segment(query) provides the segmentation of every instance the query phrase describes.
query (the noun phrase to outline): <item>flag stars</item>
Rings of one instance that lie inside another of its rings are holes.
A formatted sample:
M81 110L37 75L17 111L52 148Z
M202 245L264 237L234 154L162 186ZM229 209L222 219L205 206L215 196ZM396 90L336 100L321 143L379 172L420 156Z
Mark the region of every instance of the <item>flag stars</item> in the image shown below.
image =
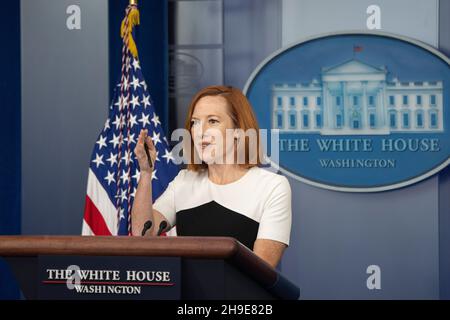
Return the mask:
M139 100L139 96L134 96L133 94L132 101L130 102L132 105L133 109L133 111L136 106L140 106Z
M122 146L124 142L123 140L125 139L121 138L119 142L119 148L122 148Z
M140 172L137 168L135 174L135 175L132 176L132 178L133 178L137 181L135 182L139 182L140 178Z
M117 154L110 153L110 156L106 161L110 162L110 167L114 167L112 166L117 163Z
M133 77L133 81L131 83L132 87L133 85L134 90L135 92L137 88L141 86L140 83L139 79L134 76Z
M116 106L119 108L120 111L122 108L125 97L122 95L120 95L117 100L117 102L113 105Z
M119 213L120 220L125 219L124 212L124 208L120 208Z
M135 144L136 142L134 138L135 134L134 133L130 135L129 138L127 137L123 140L126 142L128 142L128 138L130 140L130 144L134 144L133 143Z
M115 124L116 130L120 130L118 129L122 126L120 125L123 124L123 119L117 115L116 114L115 121L113 121L114 126Z
M120 136L116 136L113 132L113 139L109 141L109 142L113 144L113 148L116 148L119 143Z
M103 159L103 155L100 156L97 152L96 155L96 159L91 161L95 163L97 168L101 165L104 165Z
M130 115L129 124L132 129L133 127L133 126L138 124L137 120L136 122L137 115Z
M149 124L150 125L149 115L144 115L144 113L142 113L141 119L137 120L142 123L142 127L145 128L146 124Z
M165 153L162 157L166 159L168 164L171 160L173 161L174 159L172 155L172 152L169 152L168 149L165 149Z
M134 59L133 61L133 65L135 72L137 69L141 69L140 64L138 60Z
M126 152L125 150L125 154L122 160L126 163L127 166L131 163L133 162L132 157L132 152L127 150Z
M119 110L122 110L129 105L129 96L127 95L128 96L123 96L122 98L122 102L121 102L122 104Z
M137 192L137 188L135 186L133 190L133 191L130 195L130 197L135 198L136 192Z
M127 91L129 87L129 81L128 77L125 77L123 81L122 87L123 87L125 91Z
M99 138L99 140L95 143L99 145L99 150L103 149L101 148L103 147L107 147L106 140L106 135L104 138L101 134Z
M131 68L130 58L128 57L126 61L126 70L128 73Z
M147 91L147 85L145 81L141 81L140 85L141 83L141 85L144 89L144 91Z
M108 118L105 123L104 127L104 131L106 131L106 129L110 129L110 119Z
M129 177L127 171L123 170L122 173L121 177L119 178L121 179L123 184L124 184L129 181Z
M156 127L160 124L161 124L161 123L158 116L157 117L156 113L153 113L153 116L151 120L154 124L155 128Z
M146 107L151 105L150 101L150 97L149 95L145 96L147 95L143 95L143 101L142 99L141 103L144 104L144 109L146 109Z
M127 72L131 69L132 61L133 60L135 59L130 56L127 56L126 59L126 70Z
M158 180L156 173L157 171L155 168L152 172L152 176L151 180Z
M158 143L161 143L160 137L160 133L156 133L156 130L155 132L154 130L153 135L151 138L153 142L153 143L155 146L156 147Z
M108 183L108 187L109 186L111 182L115 182L114 175L114 173L109 171L108 169L107 175L104 179L105 181L106 179Z
M119 196L121 201L122 202L126 200L127 200L127 191L128 190L125 189L121 190L121 195Z
M135 134L133 134L135 133L131 134L129 138L130 142L131 143L135 144L136 142L134 138Z

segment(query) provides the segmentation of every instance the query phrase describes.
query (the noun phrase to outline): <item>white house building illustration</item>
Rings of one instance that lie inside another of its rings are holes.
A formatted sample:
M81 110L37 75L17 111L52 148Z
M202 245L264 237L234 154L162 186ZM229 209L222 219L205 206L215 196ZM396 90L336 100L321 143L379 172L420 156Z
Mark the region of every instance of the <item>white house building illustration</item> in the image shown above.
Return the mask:
M314 78L310 83L276 84L272 87L272 127L277 128L284 132L319 133L324 135L379 134L389 134L393 132L423 133L440 132L444 131L443 122L443 82L434 80L427 81L403 82L396 78L388 81L386 68L372 66L356 59L352 59L336 66L321 69L320 80Z

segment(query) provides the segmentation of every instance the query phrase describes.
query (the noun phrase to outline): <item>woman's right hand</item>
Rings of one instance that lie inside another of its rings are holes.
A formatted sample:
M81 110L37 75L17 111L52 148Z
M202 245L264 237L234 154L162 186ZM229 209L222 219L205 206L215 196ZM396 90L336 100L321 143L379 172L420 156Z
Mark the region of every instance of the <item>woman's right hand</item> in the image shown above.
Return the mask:
M134 152L138 161L139 167L141 173L152 173L153 169L154 168L150 167L149 160L145 151L144 142L145 141L149 149L149 154L151 158L153 166L154 166L156 159L156 149L151 138L148 135L148 129L142 129L139 135L137 143Z

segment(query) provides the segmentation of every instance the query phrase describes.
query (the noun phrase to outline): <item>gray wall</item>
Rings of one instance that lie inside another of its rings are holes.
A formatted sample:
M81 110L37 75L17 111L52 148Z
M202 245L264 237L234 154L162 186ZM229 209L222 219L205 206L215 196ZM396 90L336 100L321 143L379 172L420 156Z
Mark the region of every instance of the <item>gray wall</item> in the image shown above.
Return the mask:
M251 73L265 57L281 47L281 0L217 0L195 1L173 0L170 4L171 16L170 25L171 85L170 89L171 101L170 109L175 127L183 127L189 103L196 92L205 86L217 84L231 85L239 88L243 88L247 79Z
M439 217L440 257L440 291L441 299L450 299L450 233L450 167L448 167L439 174ZM450 57L450 1L446 0L440 0L439 5L439 49Z
M366 9L371 5L378 5L381 10L381 30L411 37L435 46L438 44L438 21L439 0L379 0L375 1L365 0L341 0L337 1L323 0L283 0L283 33L282 40L284 45L297 41L305 37L336 31L351 30L367 30L366 23L367 16Z
M108 19L107 0L21 0L22 59L22 234L80 234L88 168L93 145L106 119L109 104L108 93ZM74 3L81 7L81 30L68 30L66 26L66 8Z

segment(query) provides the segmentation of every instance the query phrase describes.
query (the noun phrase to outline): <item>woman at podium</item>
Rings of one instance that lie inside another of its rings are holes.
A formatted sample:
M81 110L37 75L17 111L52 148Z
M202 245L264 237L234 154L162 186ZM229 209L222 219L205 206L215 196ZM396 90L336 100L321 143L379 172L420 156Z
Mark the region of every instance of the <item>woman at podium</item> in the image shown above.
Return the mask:
M275 267L280 260L285 249L289 244L291 225L291 190L288 180L284 177L262 168L258 124L250 103L240 90L231 87L219 86L211 86L203 89L194 96L189 108L185 126L190 134L190 143L183 149L185 157L189 159L186 169L180 171L160 197L153 203L151 196L152 164L156 159L156 150L146 130L141 131L135 150L140 170L140 178L132 210L132 235L157 235L176 226L176 231L179 236L222 236L233 237L252 250L261 258ZM256 143L249 142L251 135L246 137L243 133L256 132Z

